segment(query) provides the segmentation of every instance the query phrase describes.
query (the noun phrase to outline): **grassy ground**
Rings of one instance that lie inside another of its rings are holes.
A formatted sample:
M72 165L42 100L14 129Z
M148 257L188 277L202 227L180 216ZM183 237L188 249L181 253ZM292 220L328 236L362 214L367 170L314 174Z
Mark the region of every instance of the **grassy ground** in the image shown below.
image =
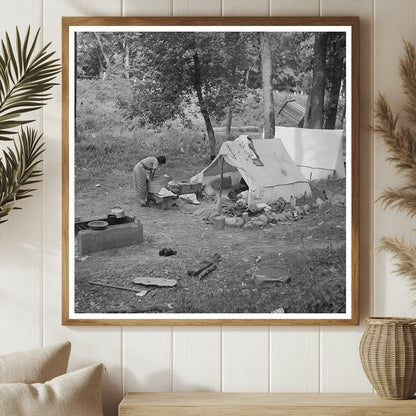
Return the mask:
M287 221L257 229L226 228L222 231L215 231L211 224L192 216L193 206L187 206L167 211L161 211L155 208L140 208L135 201L130 174L109 172L98 187L92 184L76 195L76 215L86 219L104 217L113 206L122 206L128 215L135 215L144 224L145 240L142 244L119 249L106 250L92 254L82 261L76 261L76 308L78 312L139 312L153 307L155 311L170 312L271 312L282 306L286 312L345 312L345 208L328 205L313 209L311 213L298 221ZM142 276L165 277L178 280L177 287L152 289L143 299L130 292L90 285L89 280L135 288L133 278ZM291 279L286 283L280 283L257 285L254 275L258 267L264 265L277 265L286 267ZM222 259L218 264L218 268L205 279L192 278L187 275L187 270L202 260L209 259L216 253L220 254ZM163 171L178 179L185 179L199 170L191 165L183 169L166 167ZM171 247L178 251L177 255L165 258L157 254L162 247ZM325 181L325 189L340 189L344 180ZM213 205L212 201L202 201L207 205Z
M332 313L345 311L345 208L326 204L320 208L314 207L308 215L296 221L289 220L262 228L248 229L227 227L221 231L215 231L211 224L192 215L197 206L186 205L167 211L139 207L134 196L132 172L134 165L146 155L165 153L168 157L168 163L160 169L159 175L168 174L176 180L187 180L208 165L208 144L204 139L198 119L186 130L175 120L157 131L137 127L133 120L126 120L113 99L117 93L99 84L81 89L78 102L80 116L77 120L75 183L76 193L75 216L90 219L105 217L114 206L121 206L127 215L136 216L144 226L145 237L143 244L98 252L76 260L75 271L76 312L151 312L180 313L213 312L224 313L261 312L268 313L282 307L286 313ZM152 288L144 297L138 297L135 293L91 285L92 281L136 288L133 278L144 276L165 277L178 280L177 286L170 288ZM286 268L290 277L289 282L258 284L254 276L258 268L264 265L276 265ZM202 280L187 276L187 270L202 260L211 259L214 254L220 254L221 258L216 270ZM325 189L345 195L345 180L334 179L314 183L312 203ZM171 247L177 251L177 256L161 257L157 254L162 247ZM240 119L247 125L253 125L258 114L252 108L249 115ZM207 206L215 205L210 199L201 202ZM224 141L225 137L218 136L218 142Z

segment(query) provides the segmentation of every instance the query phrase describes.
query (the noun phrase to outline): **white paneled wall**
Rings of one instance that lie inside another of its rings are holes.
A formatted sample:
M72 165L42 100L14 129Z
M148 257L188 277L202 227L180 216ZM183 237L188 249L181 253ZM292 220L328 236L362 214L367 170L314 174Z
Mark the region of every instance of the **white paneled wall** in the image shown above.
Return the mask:
M19 206L25 210L13 212L13 220L0 225L0 341L0 351L7 352L23 348L37 346L42 342L42 295L43 231L43 220L42 216L43 202L43 188L40 184L35 197L19 202ZM30 25L37 29L42 23L42 0L17 0L6 7L0 6L0 24L1 32L7 31L14 35L17 23L16 18L16 10L19 10L19 28L22 33ZM37 128L41 128L42 116L40 111L37 120ZM5 142L0 142L0 149L5 146ZM3 336L3 334L13 334L13 336ZM18 326L21 330L17 330L16 322Z
M374 9L374 84L377 91L384 92L394 112L400 112L405 98L401 87L401 83L398 73L398 60L402 55L403 47L402 38L416 43L416 32L413 27L416 16L416 2L412 0L401 0L397 2L386 0L377 0ZM407 316L415 315L416 308L412 306L412 297L408 295L408 287L405 281L396 277L384 278L384 276L391 276L393 268L390 256L386 253L378 253L374 266L374 314L384 315ZM409 238L416 228L415 220L411 223L406 216L393 210L383 211L377 207L374 212L375 218L375 231L374 235L376 240L386 234L399 236L405 235ZM385 162L387 154L380 139L375 141L375 176L374 185L375 195L379 195L384 187L397 185L403 182L395 172L393 167ZM397 28L396 30L386 30L387 26ZM405 115L401 120L405 119Z
M290 327L286 328L252 327L142 327L138 328L64 327L60 326L61 258L60 210L61 98L60 90L56 87L53 99L37 118L37 126L44 131L46 147L44 166L44 181L34 197L21 203L25 210L14 212L7 223L0 226L0 353L35 347L67 339L74 345L69 368L74 369L98 361L104 362L107 371L104 384L105 416L116 415L117 404L125 391L137 391L352 392L367 392L372 390L361 369L358 354L358 345L364 326L348 328ZM386 154L379 138L375 139L369 127L373 124L373 107L375 94L379 91L385 92L395 111L399 111L403 99L396 65L402 52L402 37L415 41L416 1L410 0L117 0L0 0L0 30L12 32L16 25L23 29L29 25L42 28L43 41L53 41L52 47L61 55L61 16L172 16L268 16L359 15L361 20L361 88L360 186L361 240L361 305L362 319L372 314L387 315L392 314L411 315L415 313L406 283L392 275L391 259L385 254L374 254L374 241L382 235L407 233L416 227L405 216L392 212L384 212L372 203L384 186L400 183L393 168L385 163Z

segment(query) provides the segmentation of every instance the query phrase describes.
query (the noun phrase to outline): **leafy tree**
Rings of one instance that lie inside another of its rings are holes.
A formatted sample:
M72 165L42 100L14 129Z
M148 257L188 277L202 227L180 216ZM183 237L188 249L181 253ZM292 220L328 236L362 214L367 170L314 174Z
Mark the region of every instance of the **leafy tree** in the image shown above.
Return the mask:
M294 32L261 34L252 32L156 32L86 33L78 34L78 74L98 77L106 73L107 79L124 78L131 81L131 91L120 91L116 98L118 103L130 118L144 126L159 127L169 120L180 117L186 125L197 112L202 116L210 146L211 158L216 154L216 140L212 123L226 122L227 135L230 136L233 116L241 112L251 89L263 89L264 122L268 137L273 137L274 119L273 90L310 91L304 126L320 128L324 125L330 128L337 113L340 87L339 81L340 71L336 71L345 55L342 45L345 40L334 38L329 33ZM326 107L324 100L326 87L328 99Z
M98 77L102 79L109 63L109 59L106 53L103 54L104 49L103 44L98 42L98 38L101 41L100 35L98 35L92 32L76 33L77 51L77 76L84 75L90 77Z
M141 37L140 60L135 63L144 77L136 85L137 114L142 121L154 125L160 125L165 121L176 116L185 118L184 105L192 103L193 96L197 98L199 110L204 120L210 146L211 158L216 155L216 142L215 135L212 125L212 120L222 120L227 113L236 109L244 96L244 80L245 69L242 63L244 59L245 40L240 33L206 32L196 32L170 33L146 33Z
M77 35L77 75L81 76L105 79L106 78L124 78L128 79L132 76L137 76L132 69L131 62L137 58L138 48L136 45L136 41L140 34L133 32L79 32Z
M312 70L311 64L313 56L313 44L314 38L313 33L307 32L283 32L281 33L270 33L271 38L273 83L274 89L300 92L304 90L309 90L310 86L310 74Z

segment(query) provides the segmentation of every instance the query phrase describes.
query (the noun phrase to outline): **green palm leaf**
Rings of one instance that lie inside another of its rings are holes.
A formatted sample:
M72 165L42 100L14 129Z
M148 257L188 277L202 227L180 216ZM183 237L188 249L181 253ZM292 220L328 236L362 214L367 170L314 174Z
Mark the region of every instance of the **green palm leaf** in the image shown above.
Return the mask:
M3 151L3 159L0 159L0 223L5 222L5 217L9 214L12 209L20 209L15 205L18 200L29 197L34 190L31 185L40 182L42 173L39 166L41 162L41 156L44 150L42 139L42 135L39 135L35 129L28 128L18 133L18 145L14 144L14 148L8 148Z
M5 40L0 41L0 140L11 140L10 135L16 134L15 128L34 120L18 119L22 114L39 109L46 104L46 100L51 99L50 89L56 85L53 81L61 69L57 59L52 59L54 52L48 52L50 43L43 47L39 52L35 54L35 48L39 35L40 28L31 41L30 37L30 26L22 42L18 29L16 27L16 40L14 49L8 34L5 35Z
M35 189L33 185L41 181L42 172L40 165L42 161L41 157L44 150L43 146L42 137L36 130L30 128L22 129L19 134L17 128L34 120L20 117L24 114L42 108L52 96L49 92L54 85L53 81L61 69L57 59L52 59L53 53L48 51L49 44L36 53L36 45L39 35L39 29L32 40L29 27L22 42L18 28L16 28L16 39L14 48L7 32L4 40L0 40L0 140L13 140L10 136L18 134L18 144L14 143L14 147L9 147L4 150L0 159L0 224L6 221L6 217L14 209L21 209L15 204L20 200L30 197Z

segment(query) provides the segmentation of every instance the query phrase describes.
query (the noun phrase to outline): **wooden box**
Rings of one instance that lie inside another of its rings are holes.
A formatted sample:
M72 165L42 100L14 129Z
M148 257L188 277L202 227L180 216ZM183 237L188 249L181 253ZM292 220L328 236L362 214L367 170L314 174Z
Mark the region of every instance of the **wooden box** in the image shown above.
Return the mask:
M165 197L150 193L148 195L148 200L151 201L156 204L156 207L163 210L167 210L172 208L173 206L174 197L170 196L165 196Z
M202 188L202 184L200 183L181 182L180 181L178 185L179 187L179 195L195 193L196 194L200 193Z

